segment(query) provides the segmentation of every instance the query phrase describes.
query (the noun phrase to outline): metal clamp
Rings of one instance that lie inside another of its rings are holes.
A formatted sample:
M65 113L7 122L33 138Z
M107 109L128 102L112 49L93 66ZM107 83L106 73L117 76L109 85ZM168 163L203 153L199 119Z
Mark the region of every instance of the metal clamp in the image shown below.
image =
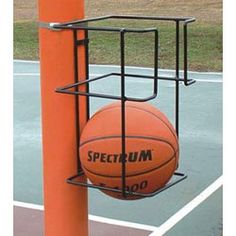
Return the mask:
M89 39L87 38L84 39L78 40L77 39L76 44L77 46L81 46L82 44L82 46L90 44L89 43Z
M48 29L54 31L61 31L61 29L59 28L54 27L57 26L61 24L62 23L51 23L43 22L39 22L39 28L43 28Z

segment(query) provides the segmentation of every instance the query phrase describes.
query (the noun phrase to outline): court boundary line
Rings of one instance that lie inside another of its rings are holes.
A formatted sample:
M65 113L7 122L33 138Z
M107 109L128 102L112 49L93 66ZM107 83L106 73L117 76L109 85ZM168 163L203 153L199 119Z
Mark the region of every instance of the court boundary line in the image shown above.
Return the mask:
M24 60L18 59L14 59L13 62L26 63L39 64L40 62L41 61L35 60Z
M13 201L13 205L17 207L19 207L35 210L44 211L44 206L42 205L37 204L29 203L18 201Z
M193 73L211 75L223 75L223 72L202 72L192 71L188 71L189 73ZM89 66L94 67L101 67L112 68L110 67L116 68L120 68L120 66L118 65L107 65L93 64L89 64ZM145 70L149 70L153 71L153 68L145 67L127 66L125 67L130 69ZM14 62L27 63L37 64L41 63L38 61L22 60L16 59L12 61ZM169 69L157 69L161 72L171 73L175 73L175 70ZM183 70L180 70L180 73L183 73Z
M153 231L149 236L162 236L178 223L180 221L197 207L209 197L217 190L222 186L223 186L223 177L222 175L217 179L210 185L206 188L198 195L192 200L168 219L161 225L159 226L157 230Z
M221 79L194 79L198 82L209 83L223 83L223 80ZM40 76L40 73L13 73L14 76ZM102 74L90 74L91 77L100 76L104 74Z
M221 75L224 73L220 72L204 72L192 71L188 71L188 73L193 74L198 74L215 75ZM145 67L131 66L126 66L126 68L131 69L143 70L147 70L154 71L154 69L149 67ZM107 67L120 68L120 66L118 65L106 65L94 64L90 64L91 67ZM175 73L175 70L173 69L163 69L159 68L158 71L161 72L166 73L164 72L169 73ZM182 73L185 71L181 70L178 72Z
M111 224L113 225L127 227L135 229L145 230L149 231L153 231L153 232L157 230L158 228L157 226L153 226L144 224L136 223L125 221L114 219L98 216L93 215L89 214L89 220L90 220L102 223Z
M103 217L89 214L88 219L96 222L109 224L119 226L127 227L135 229L145 230L153 232L148 236L162 236L172 228L178 223L186 216L202 203L223 185L223 177L222 175L212 183L193 199L183 207L170 217L163 223L158 227L149 225L130 222ZM44 206L30 203L26 203L18 201L14 201L14 206L19 207L21 207L29 209L39 210L43 211L44 210Z
M153 232L158 229L158 227L144 224L136 223L131 222L127 221L118 220L105 217L98 216L90 214L88 214L88 218L89 220L101 223L109 224L119 226L131 228L136 229L144 230ZM17 207L20 207L35 210L44 211L44 206L42 205L35 204L22 202L18 201L13 201L13 205Z

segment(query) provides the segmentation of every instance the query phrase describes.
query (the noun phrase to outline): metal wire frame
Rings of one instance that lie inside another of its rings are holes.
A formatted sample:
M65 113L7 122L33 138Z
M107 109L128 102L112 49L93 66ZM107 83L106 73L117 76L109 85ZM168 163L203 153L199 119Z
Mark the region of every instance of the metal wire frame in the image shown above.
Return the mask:
M120 15L107 15L109 16L105 16L87 19L75 21L68 22L60 24L54 24L52 28L57 29L66 29L70 30L77 29L75 30L96 31L101 31L120 32L124 30L127 32L140 33L149 32L154 30L157 28L149 28L139 29L115 27L97 26L89 26L88 23L110 19L114 19L137 20L168 21L172 22L171 21L176 23L176 46L178 49L176 48L176 57L180 58L179 57L179 33L180 23L183 23L184 39L184 83L186 86L190 85L196 81L192 80L188 80L187 71L188 66L187 61L188 63L187 50L188 45L187 36L187 28L188 24L194 22L196 19L192 17L172 17L144 16L121 15ZM179 70L176 65L176 73L177 75L177 70ZM179 62L178 60L178 64L179 66Z
M78 174L67 179L68 183L80 186L89 187L116 192L121 192L123 197L125 198L129 195L134 195L144 197L151 197L163 191L185 179L187 175L177 172L173 173L178 179L168 183L165 187L158 190L152 193L147 194L134 192L130 192L126 190L126 161L125 159L126 153L125 117L125 101L132 101L143 102L156 98L158 91L158 80L168 80L175 81L175 124L177 135L179 134L179 83L183 82L186 87L196 82L192 79L188 79L187 74L188 67L187 46L187 25L195 20L194 18L186 17L157 17L135 16L105 16L96 18L82 20L53 25L54 29L65 29L73 31L74 41L74 65L75 69L74 78L74 84L66 85L56 89L56 92L75 95L76 126L77 134L77 146L79 147L80 132L79 115L79 96L87 96L87 119L89 119L89 97L96 97L120 100L121 102L121 139L122 143L121 147L122 151L122 156L121 160L122 170L121 176L122 186L121 190L90 184L76 180L76 179L83 174L78 151ZM155 28L147 28L143 29L131 28L109 27L102 26L96 27L88 26L89 21L90 22L98 21L106 19L122 19L143 20L174 21L176 25L176 54L175 77L162 77L158 76L158 30ZM88 31L99 31L118 32L120 35L120 73L112 73L89 79L89 51L88 46L89 40L88 35ZM150 76L125 73L125 33L149 33L154 31L154 40L155 44L154 49L154 76ZM125 93L125 77L133 77L153 80L153 93L151 96L144 98L127 97ZM121 80L121 96L115 96L107 94L89 93L89 83L98 80L108 77L109 76L119 76ZM84 45L86 60L86 79L82 81L78 81L78 46ZM183 22L184 42L184 78L180 78L179 74L180 70L179 68L180 40L180 22ZM85 32L85 37L82 41L77 39L77 30L81 30ZM86 85L86 92L78 90L80 85Z
M116 193L121 193L123 197L125 192L125 196L131 196L148 197L152 197L166 190L182 181L187 178L187 175L183 173L177 172L174 173L174 177L177 179L169 181L165 186L151 193L145 193L128 191L126 188L125 190L121 189L113 188L100 185L90 184L92 183L82 182L79 178L83 176L84 176L84 172L82 170L77 174L75 175L70 177L67 179L67 183L78 186L84 187L88 187L96 189L99 189L104 191L108 191Z

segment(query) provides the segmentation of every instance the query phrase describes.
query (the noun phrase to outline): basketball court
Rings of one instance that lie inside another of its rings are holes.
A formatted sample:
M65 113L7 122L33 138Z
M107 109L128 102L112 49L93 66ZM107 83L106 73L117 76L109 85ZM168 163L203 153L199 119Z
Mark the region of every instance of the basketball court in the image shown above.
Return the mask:
M135 201L124 201L111 198L97 190L89 189L88 204L89 202L90 235L128 235L132 236L155 235L181 236L185 235L198 236L222 236L222 230L222 91L222 73L202 73L190 72L189 77L198 81L189 87L180 84L180 170L189 176L179 184L153 197ZM43 213L41 127L40 94L40 83L39 62L32 62L15 60L14 65L14 198L15 202L14 213L14 236L43 236ZM173 123L174 121L174 85L172 81L160 81L158 97L149 102L164 112ZM118 79L109 78L91 83L90 91L119 95L120 87ZM127 77L127 95L145 97L152 86L152 82L148 80L135 80ZM120 66L90 65L90 76L94 77L106 73L119 72ZM91 115L101 107L112 101L108 99L90 98ZM148 68L126 67L127 72L148 75L153 75L153 70ZM159 76L171 76L175 71L167 70L159 70Z

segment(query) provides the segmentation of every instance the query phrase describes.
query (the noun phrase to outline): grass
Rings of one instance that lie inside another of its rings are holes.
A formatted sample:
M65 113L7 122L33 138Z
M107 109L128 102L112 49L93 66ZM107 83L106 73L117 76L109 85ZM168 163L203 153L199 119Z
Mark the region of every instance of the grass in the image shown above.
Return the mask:
M189 69L200 71L222 71L222 16L223 0L162 0L158 1L152 0L119 0L121 1L113 0L108 1L106 0L93 1L85 0L85 14L87 18L105 15L119 14L134 15L184 16L190 16L194 17L198 20L189 26ZM38 43L38 31L36 22L38 17L37 0L14 0L14 58L20 59L39 60ZM90 37L90 63L103 64L119 64L119 40L118 35L91 32ZM126 63L129 65L144 66L151 67L153 64L153 37L151 34L139 35L129 34L126 38ZM175 31L171 25L161 24L157 26L160 32L160 68L174 68L174 37ZM112 21L113 25L118 25L118 21ZM148 27L149 23L145 22L142 26ZM133 27L138 26L135 21ZM120 23L126 24L124 21Z
M206 24L199 24L196 22L189 26L189 69L199 71L222 71L222 26L217 24L210 25ZM32 21L14 22L14 58L22 59L39 60L38 43L38 27L36 22ZM90 63L95 64L119 64L119 35L115 33L91 32L90 35ZM153 34L149 33L150 34L127 34L126 39L126 65L152 67L153 65ZM174 68L175 46L174 47L175 37L175 29L173 25L164 23L158 25L160 36L160 58L159 68ZM120 22L112 20L112 23L108 21L108 25L118 25L131 26L126 22ZM146 22L141 26L146 27L150 27L150 23ZM137 27L136 21L131 27Z
M39 53L38 32L38 25L36 22L32 21L27 21L29 22L15 22L14 25L14 58L17 59L38 60L39 58Z

